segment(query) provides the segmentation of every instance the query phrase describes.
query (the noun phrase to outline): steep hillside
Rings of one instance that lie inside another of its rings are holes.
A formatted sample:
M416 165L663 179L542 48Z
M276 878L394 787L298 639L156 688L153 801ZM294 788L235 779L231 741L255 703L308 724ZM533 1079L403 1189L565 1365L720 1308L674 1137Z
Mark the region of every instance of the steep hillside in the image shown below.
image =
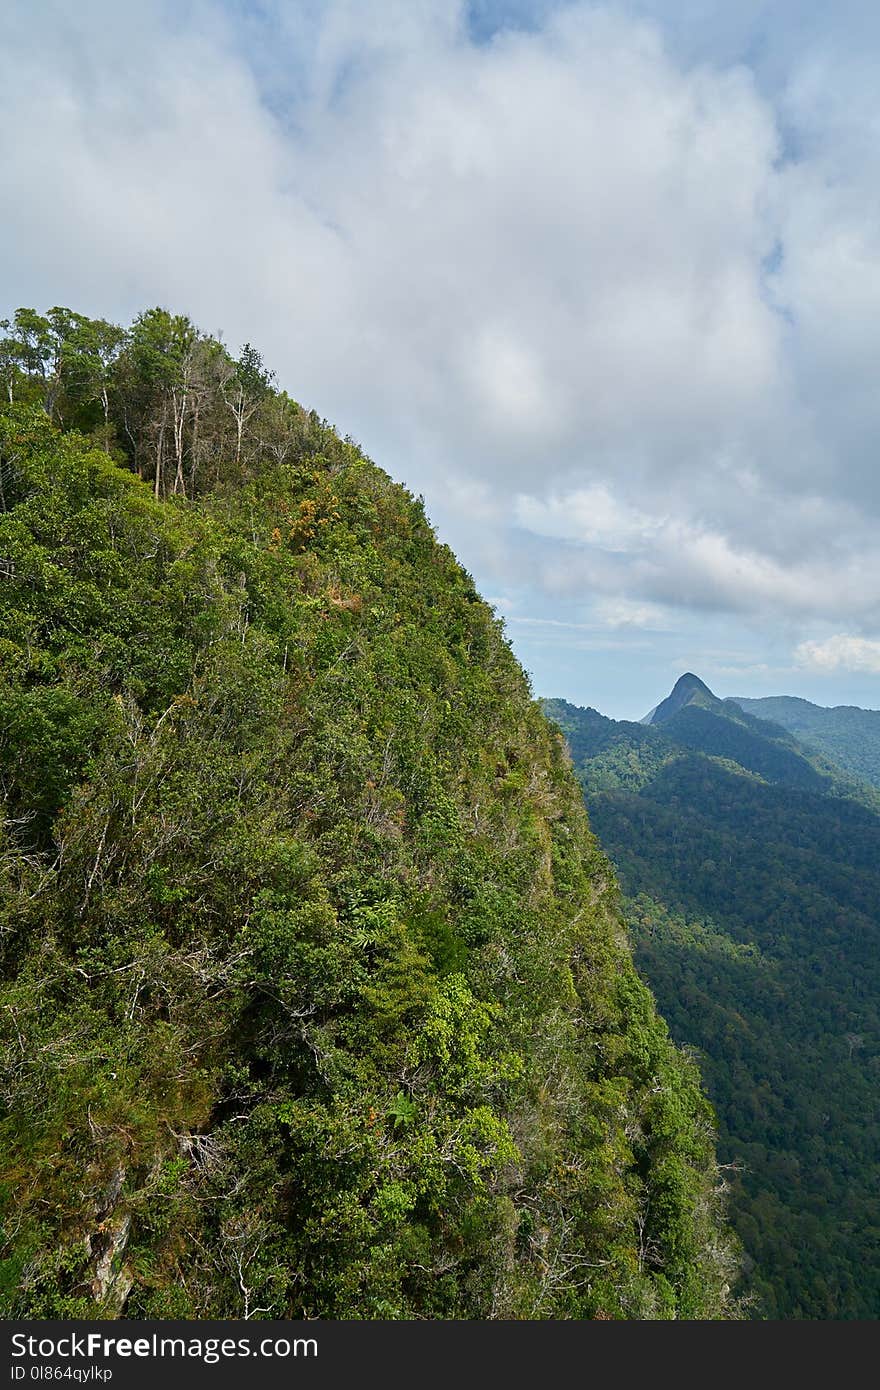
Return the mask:
M253 348L236 360L186 321L154 310L124 332L57 310L46 319L19 314L5 348L11 404L0 413L0 760L6 815L0 851L2 1296L6 1316L473 1318L649 1318L726 1316L732 1268L719 1210L711 1115L692 1065L676 1050L632 966L611 870L592 836L562 740L541 714L491 612L411 497L333 430L277 392Z
M697 701L674 701L656 726L618 722L555 700L544 705L567 735L594 826L621 874L638 963L679 1043L696 1048L719 1119L720 1157L733 1166L733 1218L755 1268L750 1276L768 1316L871 1318L880 1314L880 1104L880 818L873 789L847 779L781 729L717 699L701 684Z
M692 673L685 673L677 681L670 694L640 722L650 725L660 724L671 718L686 706L711 706L717 700L705 684Z
M809 748L824 755L856 777L880 788L880 711L864 709L853 706L821 707L800 698L782 696L757 699L733 698L746 713L781 725Z

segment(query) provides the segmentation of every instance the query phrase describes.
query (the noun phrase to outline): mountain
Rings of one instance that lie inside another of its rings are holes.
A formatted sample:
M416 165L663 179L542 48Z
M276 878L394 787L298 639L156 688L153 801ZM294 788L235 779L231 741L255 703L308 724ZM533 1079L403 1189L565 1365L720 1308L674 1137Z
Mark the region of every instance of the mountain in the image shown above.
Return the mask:
M764 1316L791 1318L854 1318L880 1315L880 853L880 819L876 791L809 749L782 728L715 697L702 682L686 676L655 710L651 724L619 722L553 699L543 705L566 735L593 825L620 873L636 960L679 1044L695 1050L719 1119L719 1156L729 1167L733 1220L753 1266L749 1277Z
M808 747L823 754L855 776L880 788L880 711L863 709L853 706L822 707L796 697L781 696L757 699L733 698L745 712L781 725Z
M645 716L641 722L648 725L663 723L688 704L711 705L716 699L705 684L696 676L691 673L685 673L679 678L669 696Z
M153 309L125 330L58 309L45 316L21 310L2 346L10 403L0 409L0 769L5 810L0 852L0 1204L3 1220L0 1298L7 1318L662 1318L731 1316L735 1268L721 1206L710 1109L692 1062L676 1049L633 967L612 870L592 834L562 739L535 703L496 619L414 499L337 432L280 391L252 346L236 358L184 318Z

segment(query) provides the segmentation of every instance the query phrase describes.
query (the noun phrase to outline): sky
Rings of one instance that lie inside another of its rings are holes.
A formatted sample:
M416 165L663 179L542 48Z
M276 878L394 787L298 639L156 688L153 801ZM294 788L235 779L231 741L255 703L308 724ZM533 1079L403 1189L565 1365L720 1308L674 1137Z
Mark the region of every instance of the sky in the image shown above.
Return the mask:
M155 303L189 314L204 330L258 346L289 393L349 434L394 477L424 497L431 519L495 606L537 692L636 719L661 700L682 670L694 670L720 695L796 694L823 704L880 705L880 392L877 388L880 284L880 8L851 0L623 0L613 5L545 0L96 0L6 0L0 61L0 311L60 304L122 322Z

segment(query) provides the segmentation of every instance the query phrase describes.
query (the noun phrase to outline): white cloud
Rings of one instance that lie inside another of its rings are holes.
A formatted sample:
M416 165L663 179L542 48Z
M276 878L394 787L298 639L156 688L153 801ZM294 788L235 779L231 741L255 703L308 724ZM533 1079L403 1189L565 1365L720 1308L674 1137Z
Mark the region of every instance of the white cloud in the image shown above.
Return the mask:
M539 536L591 544L608 551L623 552L631 550L658 533L664 525L664 520L639 511L613 495L609 487L600 482L564 495L551 495L548 499L520 494L514 501L514 513L518 524Z
M624 448L644 476L656 467L690 471L694 451L743 432L743 421L766 415L779 382L780 321L763 298L757 268L774 235L762 210L777 148L773 119L744 72L678 71L654 31L585 5L567 9L536 34L504 34L483 48L468 42L452 4L327 4L308 30L286 12L276 44L289 44L297 86L286 126L272 118L215 5L167 36L165 7L94 4L73 11L57 2L19 8L25 18L1 57L9 219L0 236L24 292L44 287L67 297L182 300L211 325L222 319L230 336L259 337L293 388L401 458L418 450L421 470L450 465L501 483L585 468L601 474Z
M880 399L874 382L880 302L880 95L848 19L828 42L830 7L812 7L785 47L782 21L757 0L730 8L652 0L554 6L530 28L474 43L463 4L440 0L334 0L242 6L9 0L0 60L0 140L5 194L0 243L6 305L63 303L120 318L156 301L189 311L205 328L258 343L290 391L355 435L384 466L425 495L431 513L483 585L501 593L529 590L529 613L578 595L599 626L652 630L690 610L748 614L779 635L816 621L869 634L880 622L875 441L880 430ZM739 60L752 46L755 71Z
M656 604L635 602L624 598L613 598L598 601L594 606L594 612L599 624L613 629L628 628L656 631L666 631L675 626L667 610Z
M811 640L800 643L796 650L796 658L801 665L823 674L830 674L840 670L873 674L880 674L880 641L844 634L838 634L824 640Z
M631 597L621 601L633 610L646 612L645 628L657 625L646 616L658 613L657 605L808 617L815 614L830 617L843 611L869 622L880 606L880 558L873 552L871 535L865 535L864 547L847 556L825 557L817 546L796 557L777 558L742 540L737 541L697 520L641 512L615 497L606 486L596 485L567 495L554 495L546 501L520 495L514 504L517 523L544 539L567 542L564 551L555 546L545 554L543 576L547 589L556 594L576 593L588 588L609 594L627 586ZM829 526L834 517L823 505L807 504L789 516L796 535ZM849 539L856 533L856 523L851 519Z

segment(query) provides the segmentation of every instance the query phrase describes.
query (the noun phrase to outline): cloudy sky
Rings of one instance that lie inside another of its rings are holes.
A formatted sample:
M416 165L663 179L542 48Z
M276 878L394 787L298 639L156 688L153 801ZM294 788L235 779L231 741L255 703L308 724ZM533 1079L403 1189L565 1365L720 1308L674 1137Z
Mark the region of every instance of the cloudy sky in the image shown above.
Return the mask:
M537 689L623 717L640 717L690 668L721 694L797 693L820 702L880 706L880 389L880 8L854 0L624 0L611 5L543 0L78 0L6 0L0 61L0 308L69 306L122 321L155 302L189 313L204 329L258 344L287 390L359 440L368 453L425 499L432 519L497 607Z

